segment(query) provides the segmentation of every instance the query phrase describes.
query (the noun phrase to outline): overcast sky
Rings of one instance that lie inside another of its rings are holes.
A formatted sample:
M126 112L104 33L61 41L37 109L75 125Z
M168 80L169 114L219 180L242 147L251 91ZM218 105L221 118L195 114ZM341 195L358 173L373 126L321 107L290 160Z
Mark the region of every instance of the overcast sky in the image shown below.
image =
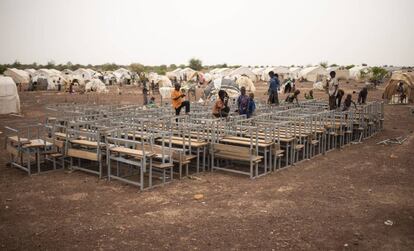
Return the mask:
M98 64L112 62L123 64L138 62L149 65L187 63L191 57L200 58L204 64L217 64L221 63L249 65L297 65L316 64L322 61L339 64L400 65L414 65L414 0L196 0L46 0L0 0L0 63L11 63L17 60L23 63L45 63L53 59L57 64L68 62L86 64Z

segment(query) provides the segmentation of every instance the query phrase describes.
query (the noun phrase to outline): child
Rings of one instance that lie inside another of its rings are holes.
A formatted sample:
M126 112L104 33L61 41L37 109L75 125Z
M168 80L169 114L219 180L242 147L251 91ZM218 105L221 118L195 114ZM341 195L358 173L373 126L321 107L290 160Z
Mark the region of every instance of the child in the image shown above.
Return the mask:
M148 108L157 108L157 106L155 102L155 97L151 97L150 100L147 105Z
M248 107L247 114L247 118L249 118L254 115L255 109L256 109L256 105L254 99L254 93L250 93L249 96Z
M295 90L295 92L294 93L287 96L285 100L285 102L289 103L293 103L294 100L296 100L296 103L299 104L298 99L298 95L300 94L300 90Z
M352 103L353 104L354 104L355 109L357 109L356 103L352 100L352 96L351 94L347 94L346 99L345 98L343 106L342 111L348 111L350 108Z
M311 90L310 89L309 94L305 93L305 99L310 100L314 99L313 94L313 90Z
M249 98L246 94L246 89L245 87L241 87L240 91L241 93L237 100L237 104L238 110L239 115L247 115L248 110L248 106Z
M229 108L227 104L228 102L228 94L224 90L220 90L218 94L218 98L214 104L212 113L216 118L223 117L227 117L229 113Z
M367 95L368 95L368 91L367 87L365 87L359 92L358 99L358 103L359 105L364 104L366 103Z
M183 99L186 95L184 94L180 91L181 87L181 85L180 84L176 84L174 89L171 94L172 104L172 105L175 110L175 112L176 116L180 115L181 110L184 106L185 110L185 114L188 115L190 111L190 102L186 100L185 102Z
M143 84L143 91L142 89L143 95L143 99L144 105L147 105L148 103L148 97L147 99L148 93L148 89L145 81Z
M340 108L341 106L342 99L345 94L344 90L340 89L338 89L336 97L337 105L336 103L336 108Z

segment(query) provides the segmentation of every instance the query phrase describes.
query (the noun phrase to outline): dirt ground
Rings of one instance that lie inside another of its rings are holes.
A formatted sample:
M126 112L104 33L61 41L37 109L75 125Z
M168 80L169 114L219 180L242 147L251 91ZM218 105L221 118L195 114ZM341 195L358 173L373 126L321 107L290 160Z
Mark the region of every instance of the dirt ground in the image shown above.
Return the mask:
M71 172L59 171L30 177L20 170L6 166L6 156L3 145L0 150L0 250L142 250L163 249L186 250L252 250L414 250L414 116L409 113L409 106L385 105L385 130L360 144L333 151L264 177L253 180L241 176L218 172L200 174L198 179L184 179L151 191L139 192L137 188L117 182L110 182L82 172ZM142 99L135 87L123 88L123 95L75 95L47 92L21 92L23 117L9 116L0 116L0 132L6 125L17 126L40 120L52 112L45 109L45 104L60 102L103 102L140 103ZM409 137L402 145L383 146L375 144L384 139L398 136ZM347 93L360 89L361 84L341 84ZM383 86L369 93L369 100L381 98ZM266 86L261 85L256 96L261 99ZM205 199L197 201L192 196L202 193ZM301 90L307 90L311 84L298 85ZM316 97L326 98L325 93L315 93ZM388 220L392 221L392 225L383 224ZM4 142L4 132L0 139Z

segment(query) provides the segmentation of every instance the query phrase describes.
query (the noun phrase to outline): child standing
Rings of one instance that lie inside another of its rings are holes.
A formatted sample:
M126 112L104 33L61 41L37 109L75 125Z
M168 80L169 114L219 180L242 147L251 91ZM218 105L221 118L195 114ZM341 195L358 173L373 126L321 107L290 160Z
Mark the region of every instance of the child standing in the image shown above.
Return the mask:
M254 99L254 93L250 93L249 96L248 107L247 114L247 118L249 118L254 115L254 113L256 109L256 105Z

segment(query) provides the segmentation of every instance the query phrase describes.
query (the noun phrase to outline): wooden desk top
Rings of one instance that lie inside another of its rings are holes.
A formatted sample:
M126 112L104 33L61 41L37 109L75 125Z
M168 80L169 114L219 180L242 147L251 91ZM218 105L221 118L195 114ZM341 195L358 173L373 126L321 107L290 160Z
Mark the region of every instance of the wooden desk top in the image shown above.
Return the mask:
M98 142L94 141L84 140L78 139L80 140L70 140L71 143L75 144L84 145L82 146L96 147L98 146ZM101 143L100 142L100 146L102 146L105 144Z
M52 146L53 144L49 142L45 141L42 139L32 139L34 140L30 140L28 144L23 145L23 148L32 148L48 146Z
M188 139L186 139L183 143L183 138L177 137L171 139L171 143L175 145L188 146L190 146ZM193 147L197 148L206 146L209 143L202 141L191 140L191 146ZM164 143L168 144L170 142L169 139L165 139L164 138ZM157 139L156 141L160 143L162 143L163 140L161 139Z
M243 140L243 138L239 139L231 138L226 138L226 137L220 140L221 143L227 143L239 145L250 146L250 141L248 138L248 141ZM273 145L273 143L260 143L259 141L258 145L259 147L263 147L264 148L269 147ZM257 145L255 144L257 143L253 142L253 146Z
M18 138L17 136L12 136L7 138L9 139L9 140L15 143L19 143L19 140L17 139L20 139L20 143L25 144L27 144L31 142L26 138L21 138L23 137Z
M145 151L145 152L141 150L127 148L125 147L121 147L117 146L119 147L110 148L109 150L113 152L116 152L131 155L137 157L143 157L144 154L149 157L152 157L153 155L154 154L148 151Z

